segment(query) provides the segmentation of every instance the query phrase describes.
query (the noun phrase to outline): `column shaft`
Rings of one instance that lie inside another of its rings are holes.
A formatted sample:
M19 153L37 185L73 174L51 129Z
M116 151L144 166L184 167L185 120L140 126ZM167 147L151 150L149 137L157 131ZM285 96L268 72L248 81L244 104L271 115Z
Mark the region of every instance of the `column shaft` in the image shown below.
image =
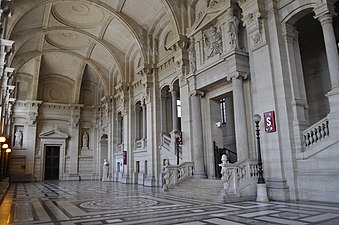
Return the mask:
M192 123L193 145L193 153L194 165L195 169L194 172L194 176L204 178L206 178L206 175L204 161L203 135L202 128L202 123L201 102L201 95L198 91L194 91L193 95L191 96L192 110L192 119L193 123Z
M176 91L172 90L171 92L172 100L172 115L173 127L173 131L178 131L179 129L178 124L178 120L177 103L177 95Z
M328 64L331 81L332 88L336 88L339 87L339 62L338 53L335 35L333 27L333 19L331 14L326 14L318 18L321 24L323 31L325 46Z
M147 136L147 117L146 106L144 103L142 106L142 110L143 116L142 114L143 122L143 128L142 132L143 131L142 137L144 140Z
M248 145L247 130L246 123L245 106L243 90L242 81L242 77L238 78L234 77L232 78L234 109L234 114L235 132L236 138L237 158L237 162L242 161L246 159L248 159L249 154L248 149Z

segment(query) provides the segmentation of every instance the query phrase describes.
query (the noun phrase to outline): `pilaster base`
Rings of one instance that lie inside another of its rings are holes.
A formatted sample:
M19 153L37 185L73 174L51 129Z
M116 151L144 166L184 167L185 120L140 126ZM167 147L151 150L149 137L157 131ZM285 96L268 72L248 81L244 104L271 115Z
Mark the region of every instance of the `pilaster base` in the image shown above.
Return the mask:
M80 178L79 174L69 174L67 180L72 181L79 181L80 179Z
M154 176L147 176L144 182L144 186L152 187L156 186L156 181Z
M267 194L267 189L266 184L257 184L257 196L256 201L259 202L268 202L269 200Z
M289 201L290 199L290 192L289 187L286 180L280 180L268 179L266 180L267 186L267 191L269 198L273 200L284 201Z
M200 179L207 179L207 174L204 172L200 173L195 173L193 174L193 178Z
M130 176L127 174L123 174L120 180L121 183L125 184L129 184L130 182Z

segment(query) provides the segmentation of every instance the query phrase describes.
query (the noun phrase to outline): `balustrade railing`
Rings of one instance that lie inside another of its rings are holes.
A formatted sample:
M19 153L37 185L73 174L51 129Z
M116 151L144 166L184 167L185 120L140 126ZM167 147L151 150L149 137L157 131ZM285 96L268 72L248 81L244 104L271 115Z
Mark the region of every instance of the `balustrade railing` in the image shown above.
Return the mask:
M252 182L258 178L258 172L257 163L259 163L255 160L247 160L238 164L237 163L233 164L229 163L228 162L227 156L224 154L221 159L222 163L218 165L222 168L221 171L221 175L222 175L221 179L223 183L224 187L225 195L233 195L240 196L240 190L239 188L241 184L242 183L247 181Z
M165 149L170 150L171 140L171 139L170 135L164 134L162 134L162 145Z
M303 132L304 140L304 145L305 149L323 140L329 136L329 123L327 118L324 118L313 125L307 129Z
M117 149L118 153L119 151L123 151L123 144L117 144Z
M170 160L166 159L164 168L163 177L163 190L167 190L172 187L176 185L183 180L193 176L194 168L194 163L192 162L185 162L178 165L170 165L169 161Z
M140 140L136 140L135 145L135 149L143 149L147 147L147 139L138 139Z

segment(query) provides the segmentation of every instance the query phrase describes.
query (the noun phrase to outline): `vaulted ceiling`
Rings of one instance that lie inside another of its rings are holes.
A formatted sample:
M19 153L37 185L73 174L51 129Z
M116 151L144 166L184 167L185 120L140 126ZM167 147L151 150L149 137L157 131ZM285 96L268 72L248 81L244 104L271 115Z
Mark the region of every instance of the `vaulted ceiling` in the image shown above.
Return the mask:
M131 60L137 60L140 65L149 61L147 52L149 47L148 36L153 34L159 24L163 23L177 36L178 32L176 19L172 11L170 0L16 0L14 4L14 14L9 20L7 33L8 39L15 41L15 46L10 65L15 68L18 79L25 83L28 90L24 92L27 98L66 103L76 103L81 102L81 88L87 88L90 92L91 87L100 87L103 96L111 93L113 79L127 80L126 68L130 67ZM43 99L44 94L48 93L49 99Z

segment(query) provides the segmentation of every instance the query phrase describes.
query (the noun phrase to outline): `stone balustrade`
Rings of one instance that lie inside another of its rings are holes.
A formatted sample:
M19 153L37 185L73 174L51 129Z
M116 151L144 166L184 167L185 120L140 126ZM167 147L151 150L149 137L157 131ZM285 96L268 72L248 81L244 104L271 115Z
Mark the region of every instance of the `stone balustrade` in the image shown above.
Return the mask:
M231 195L240 196L240 192L239 188L241 184L242 183L247 181L251 182L255 179L252 178L257 178L258 176L258 171L257 164L258 162L254 160L247 160L238 164L237 163L233 164L229 163L226 155L224 154L221 159L222 163L218 165L221 167L221 175L222 173L221 181L223 182L225 194L226 196Z
M168 158L167 160L166 158L165 163L163 175L163 190L167 191L169 188L173 187L182 181L193 176L194 168L194 163L192 162L185 162L178 165L170 165Z
M329 136L329 122L327 118L324 118L313 125L307 129L303 132L304 142L304 146L305 150L311 146L323 140Z
M117 150L118 152L123 151L124 147L124 145L122 144L118 144L117 146Z
M141 140L136 140L135 145L135 149L143 149L147 147L147 139L139 139Z
M162 145L165 149L170 150L171 142L171 137L170 135L162 134Z

